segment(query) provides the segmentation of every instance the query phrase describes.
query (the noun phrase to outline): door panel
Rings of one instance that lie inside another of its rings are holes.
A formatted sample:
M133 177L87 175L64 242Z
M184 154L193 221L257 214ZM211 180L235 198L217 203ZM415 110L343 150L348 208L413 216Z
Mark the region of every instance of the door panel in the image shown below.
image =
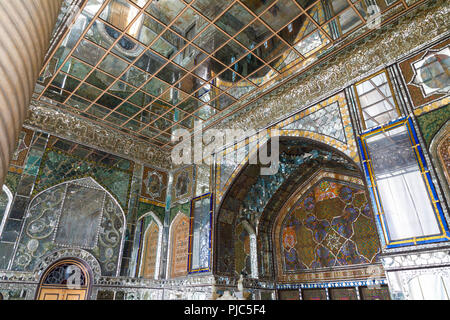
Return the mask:
M40 294L38 300L85 300L87 290L85 289L77 290L58 288L41 288Z

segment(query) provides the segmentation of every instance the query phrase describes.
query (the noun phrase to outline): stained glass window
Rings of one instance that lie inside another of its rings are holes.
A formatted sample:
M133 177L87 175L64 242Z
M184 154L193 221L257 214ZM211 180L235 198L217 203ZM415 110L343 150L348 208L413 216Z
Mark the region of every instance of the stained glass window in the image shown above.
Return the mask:
M397 103L393 94L389 78L385 70L380 73L375 75L368 79L356 84L355 87L361 120L362 120L364 129L368 129L377 126L385 124L392 120L396 119L400 116L400 112L398 108Z
M409 121L405 120L396 123L363 136L363 141L368 161L365 162L366 169L369 173L370 187L377 200L378 214L384 231L387 245L405 245L412 244L422 241L438 241L444 239L444 223L441 216L442 212L431 178L416 138L414 129Z

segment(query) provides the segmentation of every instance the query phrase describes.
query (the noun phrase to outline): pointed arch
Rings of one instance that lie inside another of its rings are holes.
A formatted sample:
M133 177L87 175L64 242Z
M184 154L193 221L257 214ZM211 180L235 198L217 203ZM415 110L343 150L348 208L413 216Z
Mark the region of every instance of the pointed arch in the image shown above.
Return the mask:
M251 157L253 157L270 139L275 137L282 138L301 138L316 143L326 145L346 156L356 163L360 161L356 143L350 118L349 110L344 92L340 92L331 97L313 105L301 111L289 116L285 119L272 125L261 131L231 146L227 146L214 154L215 172L215 195L217 208L221 204L236 177L242 172ZM329 126L318 126L314 125L316 118L328 118L332 112L338 120L331 118L327 119ZM230 161L230 154L233 158L233 153L237 154L237 161ZM333 128L334 131L323 130L323 128ZM226 159L227 164L222 167L222 161ZM332 106L334 111L329 110Z
M144 232L140 231L141 244L140 242L139 270L138 275L147 279L150 275L153 279L158 279L160 271L162 248L163 224L154 212L148 212L138 219L138 223L141 223L141 227L144 226L145 217L151 217L151 221ZM148 263L149 261L152 266L151 267Z
M319 170L307 181L299 186L286 201L274 220L272 239L274 246L275 265L278 279L284 281L292 281L296 277L302 277L301 273L308 271L315 271L309 276L318 276L325 269L331 267L348 267L354 265L366 265L376 263L378 255L381 251L374 215L370 209L369 196L362 177L350 176L329 170Z
M167 278L174 278L187 275L188 273L188 260L189 238L189 217L180 211L175 217L172 222L169 229L168 257L167 272Z
M335 169L358 177L362 176L360 164L349 154L325 143L302 137L292 136L280 137L279 143L280 149L280 170L275 175L260 176L260 164L252 164L248 161L243 165L239 172L231 176L232 180L221 201L216 202L216 213L214 217L214 224L215 228L213 245L215 250L214 267L215 272L224 275L234 275L236 271L236 246L237 232L236 228L244 219L252 226L256 233L258 277L276 277L273 249L274 244L272 240L273 223L280 206L294 190L293 186L302 184L321 168Z

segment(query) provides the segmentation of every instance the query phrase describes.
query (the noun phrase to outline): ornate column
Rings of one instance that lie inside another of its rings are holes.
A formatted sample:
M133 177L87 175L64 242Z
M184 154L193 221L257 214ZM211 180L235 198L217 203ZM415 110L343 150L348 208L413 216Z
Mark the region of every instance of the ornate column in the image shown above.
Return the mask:
M0 37L1 41L0 50L0 188L3 183L7 172L10 160L15 148L20 130L25 119L36 81L38 77L51 37L61 5L62 0L0 0Z

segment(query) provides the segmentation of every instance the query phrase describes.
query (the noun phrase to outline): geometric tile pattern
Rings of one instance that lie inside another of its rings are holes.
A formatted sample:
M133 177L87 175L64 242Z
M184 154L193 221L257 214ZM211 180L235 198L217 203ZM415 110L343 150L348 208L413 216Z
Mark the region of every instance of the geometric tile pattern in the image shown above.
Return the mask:
M337 102L336 102L328 106L310 114L310 115L300 119L282 128L285 130L303 130L315 132L321 134L335 138L335 139L345 143L346 141L341 118L339 110L339 106Z
M42 70L34 94L34 99L42 103L52 105L126 133L167 150L172 149L171 134L178 128L193 130L195 122L216 119L244 99L252 97L279 85L290 76L303 70L315 60L324 59L350 35L368 25L369 10L364 0L312 1L290 0L258 1L246 0L90 0L85 1L73 23L62 35ZM409 7L404 1L398 0L389 5L382 1L376 0L384 18L394 14L390 7L396 5L402 11Z
M295 272L340 266L344 266L374 262L374 258L379 251L379 247L376 228L371 212L369 202L363 189L326 179L320 181L311 189L305 192L288 215L284 219L281 236L282 248L283 272Z

